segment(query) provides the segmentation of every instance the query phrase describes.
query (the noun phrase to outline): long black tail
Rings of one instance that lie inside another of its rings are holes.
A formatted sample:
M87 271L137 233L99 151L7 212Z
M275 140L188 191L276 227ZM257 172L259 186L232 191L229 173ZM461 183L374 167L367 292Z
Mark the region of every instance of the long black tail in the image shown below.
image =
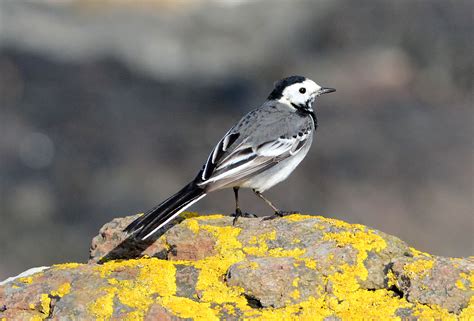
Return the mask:
M125 231L129 233L136 233L136 236L145 240L155 232L169 222L180 213L206 195L205 191L197 186L194 182L191 182L175 194L160 204L156 206L134 221L130 225L126 227Z

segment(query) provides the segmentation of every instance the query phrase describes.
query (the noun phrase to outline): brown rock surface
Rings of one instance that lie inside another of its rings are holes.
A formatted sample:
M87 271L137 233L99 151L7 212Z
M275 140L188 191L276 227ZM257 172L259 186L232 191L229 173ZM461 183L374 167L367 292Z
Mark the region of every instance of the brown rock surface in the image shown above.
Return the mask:
M90 250L90 263L94 262L105 261L116 259L128 259L146 255L151 257L166 258L167 250L165 242L161 239L157 240L157 237L153 237L147 242L138 242L132 239L127 239L127 235L123 230L136 218L140 215L135 215L122 218L117 218L107 223L100 229L99 234L92 239Z
M232 286L238 286L243 288L248 298L257 302L259 307L271 307L280 308L293 303L298 303L307 300L310 296L319 297L323 294L324 279L317 270L306 267L305 262L300 262L290 257L280 257L278 258L251 258L232 265L227 274L227 283Z
M406 296L409 301L418 302L425 304L436 304L444 307L448 310L458 313L467 306L474 293L471 282L474 280L472 274L474 270L474 258L461 259L453 258L436 257L424 254L411 258L402 257L395 259L391 270L396 278L395 285Z
M90 264L74 263L54 266L41 272L15 279L0 285L0 317L9 320L78 319L123 320L238 320L252 318L263 320L305 320L324 319L329 320L367 318L372 319L454 319L474 317L474 266L472 258L461 259L441 258L414 250L397 238L363 226L315 216L296 215L264 222L259 219L242 219L233 227L231 217L215 216L190 218L171 228L161 236L145 243L127 237L122 231L134 217L116 219L104 226L92 242Z

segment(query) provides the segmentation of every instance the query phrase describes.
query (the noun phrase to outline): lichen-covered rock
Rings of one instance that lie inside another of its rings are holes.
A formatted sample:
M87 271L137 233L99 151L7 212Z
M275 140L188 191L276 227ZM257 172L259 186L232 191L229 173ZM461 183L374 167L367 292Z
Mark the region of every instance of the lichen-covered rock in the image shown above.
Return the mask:
M416 251L397 238L364 226L316 216L298 215L263 222L259 219L240 219L234 227L231 217L213 216L188 218L159 237L145 243L126 237L122 230L134 217L117 219L105 225L92 243L90 264L66 264L54 266L38 273L10 281L0 286L0 320L44 320L96 319L101 320L316 320L384 319L437 319L450 320L474 318L474 272L473 259L453 259L436 257Z
M402 291L409 301L418 302L425 304L434 304L439 305L445 308L449 311L457 313L468 306L470 300L474 294L472 287L474 266L474 258L468 259L447 258L431 256L425 253L421 253L412 258L401 257L395 259L391 270L395 276L394 285Z
M316 269L307 267L305 263L297 260L291 257L259 257L246 259L231 266L227 274L226 280L229 285L243 288L248 299L253 300L257 303L257 307L271 307L280 308L290 304L306 301L310 297L320 297L324 292L324 278Z

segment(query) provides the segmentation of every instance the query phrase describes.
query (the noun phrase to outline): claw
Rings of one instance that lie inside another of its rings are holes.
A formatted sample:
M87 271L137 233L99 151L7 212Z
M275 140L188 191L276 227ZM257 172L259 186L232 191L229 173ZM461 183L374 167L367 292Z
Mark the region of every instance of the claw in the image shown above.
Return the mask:
M234 217L233 221L233 225L235 225L239 217L250 218L255 218L258 216L252 213L243 212L245 213L243 213L240 209L236 209L236 212L231 214L230 216Z
M262 221L272 220L274 219L283 217L289 215L296 214L299 212L295 211L283 211L279 210L281 211L276 211L273 215L269 216L263 218Z

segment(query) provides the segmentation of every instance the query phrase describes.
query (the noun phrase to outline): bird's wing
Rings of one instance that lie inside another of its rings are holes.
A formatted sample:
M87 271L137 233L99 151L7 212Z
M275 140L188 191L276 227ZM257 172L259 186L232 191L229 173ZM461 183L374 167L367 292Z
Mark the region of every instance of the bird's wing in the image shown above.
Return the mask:
M204 165L197 178L203 182L207 181L211 176L217 166L219 161L224 155L227 151L230 146L235 143L238 138L240 137L240 133L236 132L233 132L233 128L227 132L224 136L218 143L213 150L209 155L205 164Z
M241 147L244 143L248 141L249 136L244 134L247 132L252 131L252 127L256 124L254 124L248 120L263 111L260 109L256 109L251 111L247 114L234 126L224 135L209 155L206 162L196 178L198 180L202 183L208 180L212 175L219 162L228 155L232 153L237 149Z
M227 135L220 141L209 157L203 169L201 176L202 181L197 185L204 186L212 185L223 186L228 186L234 183L237 183L268 169L285 159L296 154L308 143L311 132L308 131L300 135L286 136L281 136L273 140L269 140L257 145L252 144L247 142L248 140L244 138L229 153L225 153L226 142L234 142L239 137L234 135L226 139Z

